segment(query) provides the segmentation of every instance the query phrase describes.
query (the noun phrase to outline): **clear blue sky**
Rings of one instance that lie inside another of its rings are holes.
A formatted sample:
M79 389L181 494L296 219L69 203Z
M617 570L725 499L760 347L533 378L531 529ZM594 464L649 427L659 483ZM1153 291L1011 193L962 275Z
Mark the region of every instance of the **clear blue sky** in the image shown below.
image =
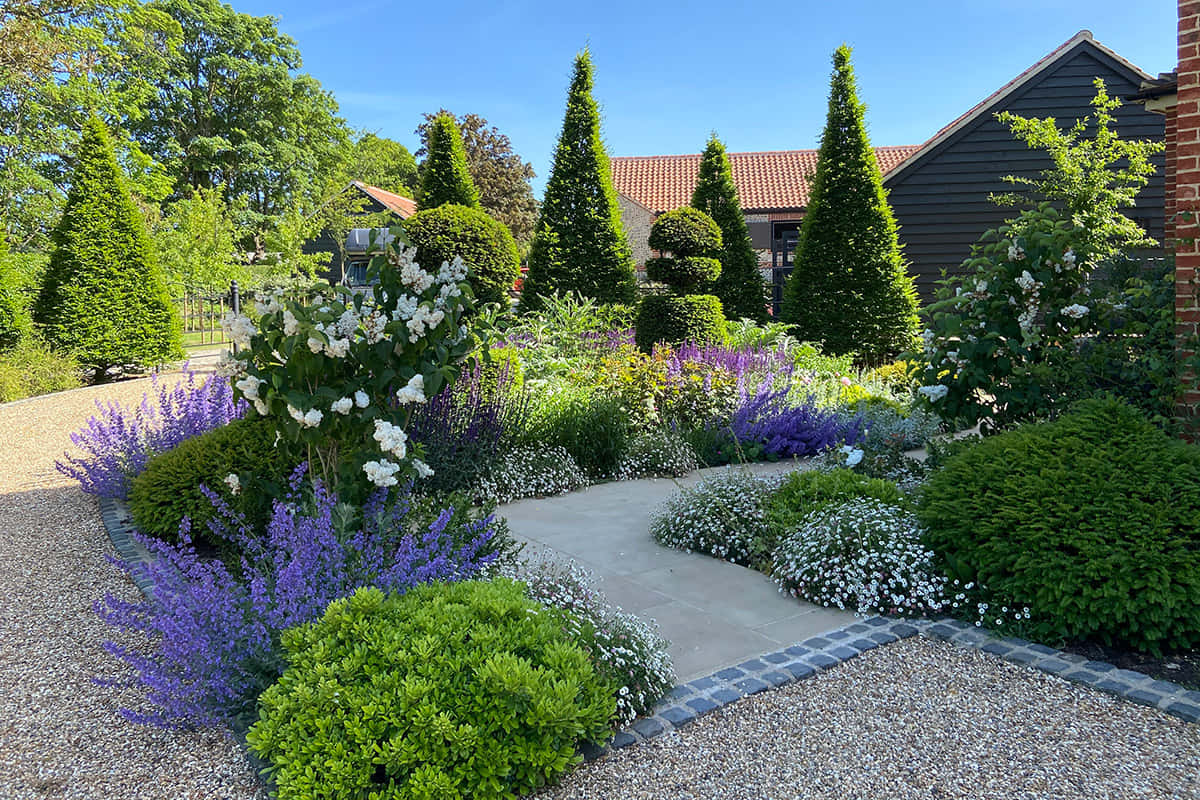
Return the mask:
M502 0L399 3L382 0L230 0L239 12L278 16L281 29L298 40L307 71L334 93L349 124L419 147L414 131L423 113L445 107L456 113L479 113L506 134L538 174L533 187L540 198L560 128L572 58L583 46L590 46L596 68L596 97L602 108L604 137L611 156L699 152L714 129L733 151L813 148L824 124L832 51L844 41L854 48L854 63L874 145L918 144L1081 29L1152 74L1175 67L1175 0L908 0L826 0L788 3L663 0L612 0L602 3Z

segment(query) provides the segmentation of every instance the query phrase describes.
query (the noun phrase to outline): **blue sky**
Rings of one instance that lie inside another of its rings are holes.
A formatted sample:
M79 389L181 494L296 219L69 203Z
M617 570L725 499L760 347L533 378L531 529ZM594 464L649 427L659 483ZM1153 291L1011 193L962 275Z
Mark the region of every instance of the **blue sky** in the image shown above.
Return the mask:
M349 124L418 147L414 130L425 112L445 107L457 113L477 112L499 128L537 172L535 191L540 198L560 128L573 55L589 45L596 65L596 95L604 116L603 133L611 156L699 152L714 129L732 151L815 148L825 119L831 53L842 41L850 44L874 145L917 144L1083 28L1130 61L1154 74L1175 66L1176 3L1171 0L1052 0L832 1L788 3L649 0L590 3L501 0L482 2L399 3L382 0L231 0L239 12L279 17L281 29L298 40L307 71L334 93Z

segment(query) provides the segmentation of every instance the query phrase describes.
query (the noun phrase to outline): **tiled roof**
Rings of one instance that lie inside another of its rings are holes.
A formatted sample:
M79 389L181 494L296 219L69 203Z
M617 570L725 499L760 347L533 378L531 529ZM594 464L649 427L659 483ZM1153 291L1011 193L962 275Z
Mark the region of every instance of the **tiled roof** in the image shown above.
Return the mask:
M1089 30L1083 29L1000 88L939 130L902 163L897 165L897 172L905 169L948 138L978 118L1003 99L1016 91L1085 41L1130 69L1144 80L1152 77L1139 67L1097 41Z
M396 214L402 219L406 219L416 213L417 205L414 200L359 181L353 181L353 185L378 202Z
M728 154L741 206L746 212L805 208L808 203L809 184L816 171L818 150L792 150ZM684 155L621 157L611 157L613 180L618 193L623 194L658 213L689 205L698 173L701 154ZM881 171L884 175L919 149L918 145L891 147L876 147L875 152Z

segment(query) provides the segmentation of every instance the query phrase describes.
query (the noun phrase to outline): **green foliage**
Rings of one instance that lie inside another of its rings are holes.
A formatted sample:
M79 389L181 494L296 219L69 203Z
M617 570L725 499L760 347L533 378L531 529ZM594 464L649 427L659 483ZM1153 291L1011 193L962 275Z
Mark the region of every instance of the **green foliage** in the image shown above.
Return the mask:
M478 208L452 204L442 204L435 207L427 207L405 220L404 230L417 251L417 263L434 273L443 262L450 262L459 255L470 269L469 278L477 303L495 303L507 310L509 306L509 292L520 273L520 259L516 243L505 226Z
M501 388L500 383L502 377L504 390L513 396L518 396L524 391L524 367L521 360L520 351L512 347L493 347L488 350L486 357L481 359L480 391L483 398L496 398Z
M794 256L794 269L784 288L783 320L795 325L797 338L821 343L824 350L837 354L854 353L868 362L877 362L912 345L918 328L917 297L900 248L895 218L888 204L880 172L864 123L865 106L858 100L849 47L843 45L835 52L827 124L821 140L817 168Z
M530 252L521 303L522 311L541 309L546 295L574 292L602 303L632 303L636 296L636 277L632 256L621 220L608 156L601 140L599 108L592 96L593 72L590 53L585 50L576 57L564 120Z
M29 336L32 331L32 321L29 310L28 278L17 259L9 255L5 242L0 237L0 352L13 348L21 341Z
M351 147L346 163L343 167L347 181L356 180L403 196L412 197L419 184L416 160L404 145L391 139L367 132L360 135Z
M721 267L720 261L714 258L693 256L689 257L652 257L645 262L646 273L649 280L667 284L684 293L689 293L698 288L712 282L720 273Z
M688 207L683 207L660 214L652 226L648 241L650 247L657 250L670 252L676 256L709 256L719 251L722 246L721 232L715 221L702 211Z
M271 421L252 414L249 418L236 420L228 425L185 440L178 447L155 456L132 482L129 504L134 524L142 533L168 541L176 541L180 522L185 516L192 521L192 535L199 540L206 539L208 532L206 522L214 516L211 503L201 492L201 486L224 491L223 481L230 474L238 475L245 485L242 494L233 501L238 510L265 514L269 512L264 492L252 491L248 488L281 484L286 472L296 465L285 462L282 451L275 446L276 432Z
M1114 399L1085 400L1054 422L1027 426L986 439L946 458L943 466L929 478L917 512L928 530L928 541L953 577L985 586L984 600L993 608L1030 608L1032 635L1049 642L1090 639L1152 652L1200 645L1200 449L1169 438L1129 405Z
M911 395L916 386L913 376L915 365L905 360L899 360L891 363L881 365L867 372L864 379L882 386L891 392L900 395Z
M712 295L649 295L643 299L638 316L636 339L638 346L648 352L657 342L675 343L687 341L703 344L719 344L725 341L725 319L720 299Z
M0 352L0 403L76 388L81 385L81 367L73 358L52 350L34 335L22 339L12 348Z
M165 214L152 229L156 254L168 284L181 294L184 290L211 293L227 293L231 281L236 280L244 291L254 285L248 265L236 259L235 230L234 219L220 189L196 189L188 196L169 204Z
M753 248L747 223L741 208L729 161L723 144L713 133L701 158L697 182L690 205L710 216L719 227L722 235L722 246L720 254L721 270L709 290L722 300L725 315L731 320L748 319L761 324L767 320L766 287L759 270L757 255Z
M92 369L97 380L103 380L110 369L156 365L182 354L180 324L159 267L154 260L143 217L136 208L125 185L103 123L93 116L85 125L67 205L53 238L55 247L33 315L52 346L75 354L79 361Z
M626 450L631 433L631 423L619 398L610 396L591 387L564 387L551 392L536 395L524 435L525 443L564 448L591 480L606 480L612 477Z
M467 166L467 161L460 132L453 116L445 112L435 117L430 124L428 154L422 168L421 192L417 202L423 211L449 204L479 209L479 195Z
M593 299L572 293L563 295L553 294L542 298L542 306L538 312L504 320L509 323L505 331L506 337L523 343L523 359L529 375L541 378L568 373L596 355L595 341L601 341L614 330L628 329L633 323L634 311L630 306L598 303Z
M524 597L524 585L499 578L491 582L421 585L402 596L388 596L370 587L331 604L320 621L284 632L283 642L290 665L278 682L260 697L261 716L247 736L251 748L268 762L280 799L373 797L453 800L516 797L539 788L577 762L576 743L603 738L615 709L615 687L598 677L587 655L563 634L564 612L547 609Z
M1054 165L1036 178L1005 176L1004 181L1023 187L1025 191L991 196L1000 205L1035 207L1045 201L1061 204L1065 214L1083 233L1082 249L1104 262L1128 249L1153 246L1155 242L1122 211L1136 207L1136 197L1156 170L1150 158L1165 148L1163 141L1139 140L1122 140L1114 128L1116 120L1112 113L1121 105L1120 99L1108 96L1104 80L1095 78L1096 96L1091 100L1094 116L1077 120L1071 128L1063 130L1054 118L1024 118L1006 111L997 115L998 120L1009 127L1015 137L1025 142L1030 149L1045 151Z
M791 473L775 492L770 495L765 504L765 513L770 534L768 550L774 542L795 530L805 516L828 506L863 498L870 498L888 505L907 507L907 502L898 487L890 481L868 477L848 469L840 468L827 471L805 470Z

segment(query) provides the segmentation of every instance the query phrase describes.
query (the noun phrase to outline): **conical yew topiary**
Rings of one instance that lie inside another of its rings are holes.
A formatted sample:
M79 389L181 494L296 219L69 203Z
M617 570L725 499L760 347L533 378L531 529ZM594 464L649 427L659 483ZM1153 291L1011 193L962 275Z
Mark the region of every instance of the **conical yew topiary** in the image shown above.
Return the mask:
M691 206L709 215L722 231L723 246L719 254L721 273L709 290L721 300L726 317L733 320L745 318L761 323L766 321L766 286L759 271L758 258L753 248L748 227L741 208L728 157L722 142L713 133L702 157Z
M104 124L94 116L86 120L63 216L52 236L54 249L34 310L35 320L52 346L73 353L81 363L93 369L95 380L104 380L112 368L125 369L154 365L181 356L180 325L163 275L154 257L144 220L128 192Z
M542 306L542 297L557 293L574 292L602 303L632 303L636 295L636 276L631 252L622 224L609 161L601 139L599 110L592 96L594 70L587 50L577 55L563 125L529 255L529 266L522 290L521 310L536 310Z
M432 120L429 131L428 154L423 170L418 204L422 211L448 204L452 204L475 208L480 208L479 194L468 169L466 155L460 132L453 116L447 113L441 113Z
M858 99L849 46L842 46L835 52L827 124L821 140L817 168L794 257L794 269L784 289L783 320L795 324L798 338L820 343L827 351L837 354L855 352L866 361L877 362L912 345L918 329L917 298L901 252L895 218L887 202L881 174L864 125L865 108Z

